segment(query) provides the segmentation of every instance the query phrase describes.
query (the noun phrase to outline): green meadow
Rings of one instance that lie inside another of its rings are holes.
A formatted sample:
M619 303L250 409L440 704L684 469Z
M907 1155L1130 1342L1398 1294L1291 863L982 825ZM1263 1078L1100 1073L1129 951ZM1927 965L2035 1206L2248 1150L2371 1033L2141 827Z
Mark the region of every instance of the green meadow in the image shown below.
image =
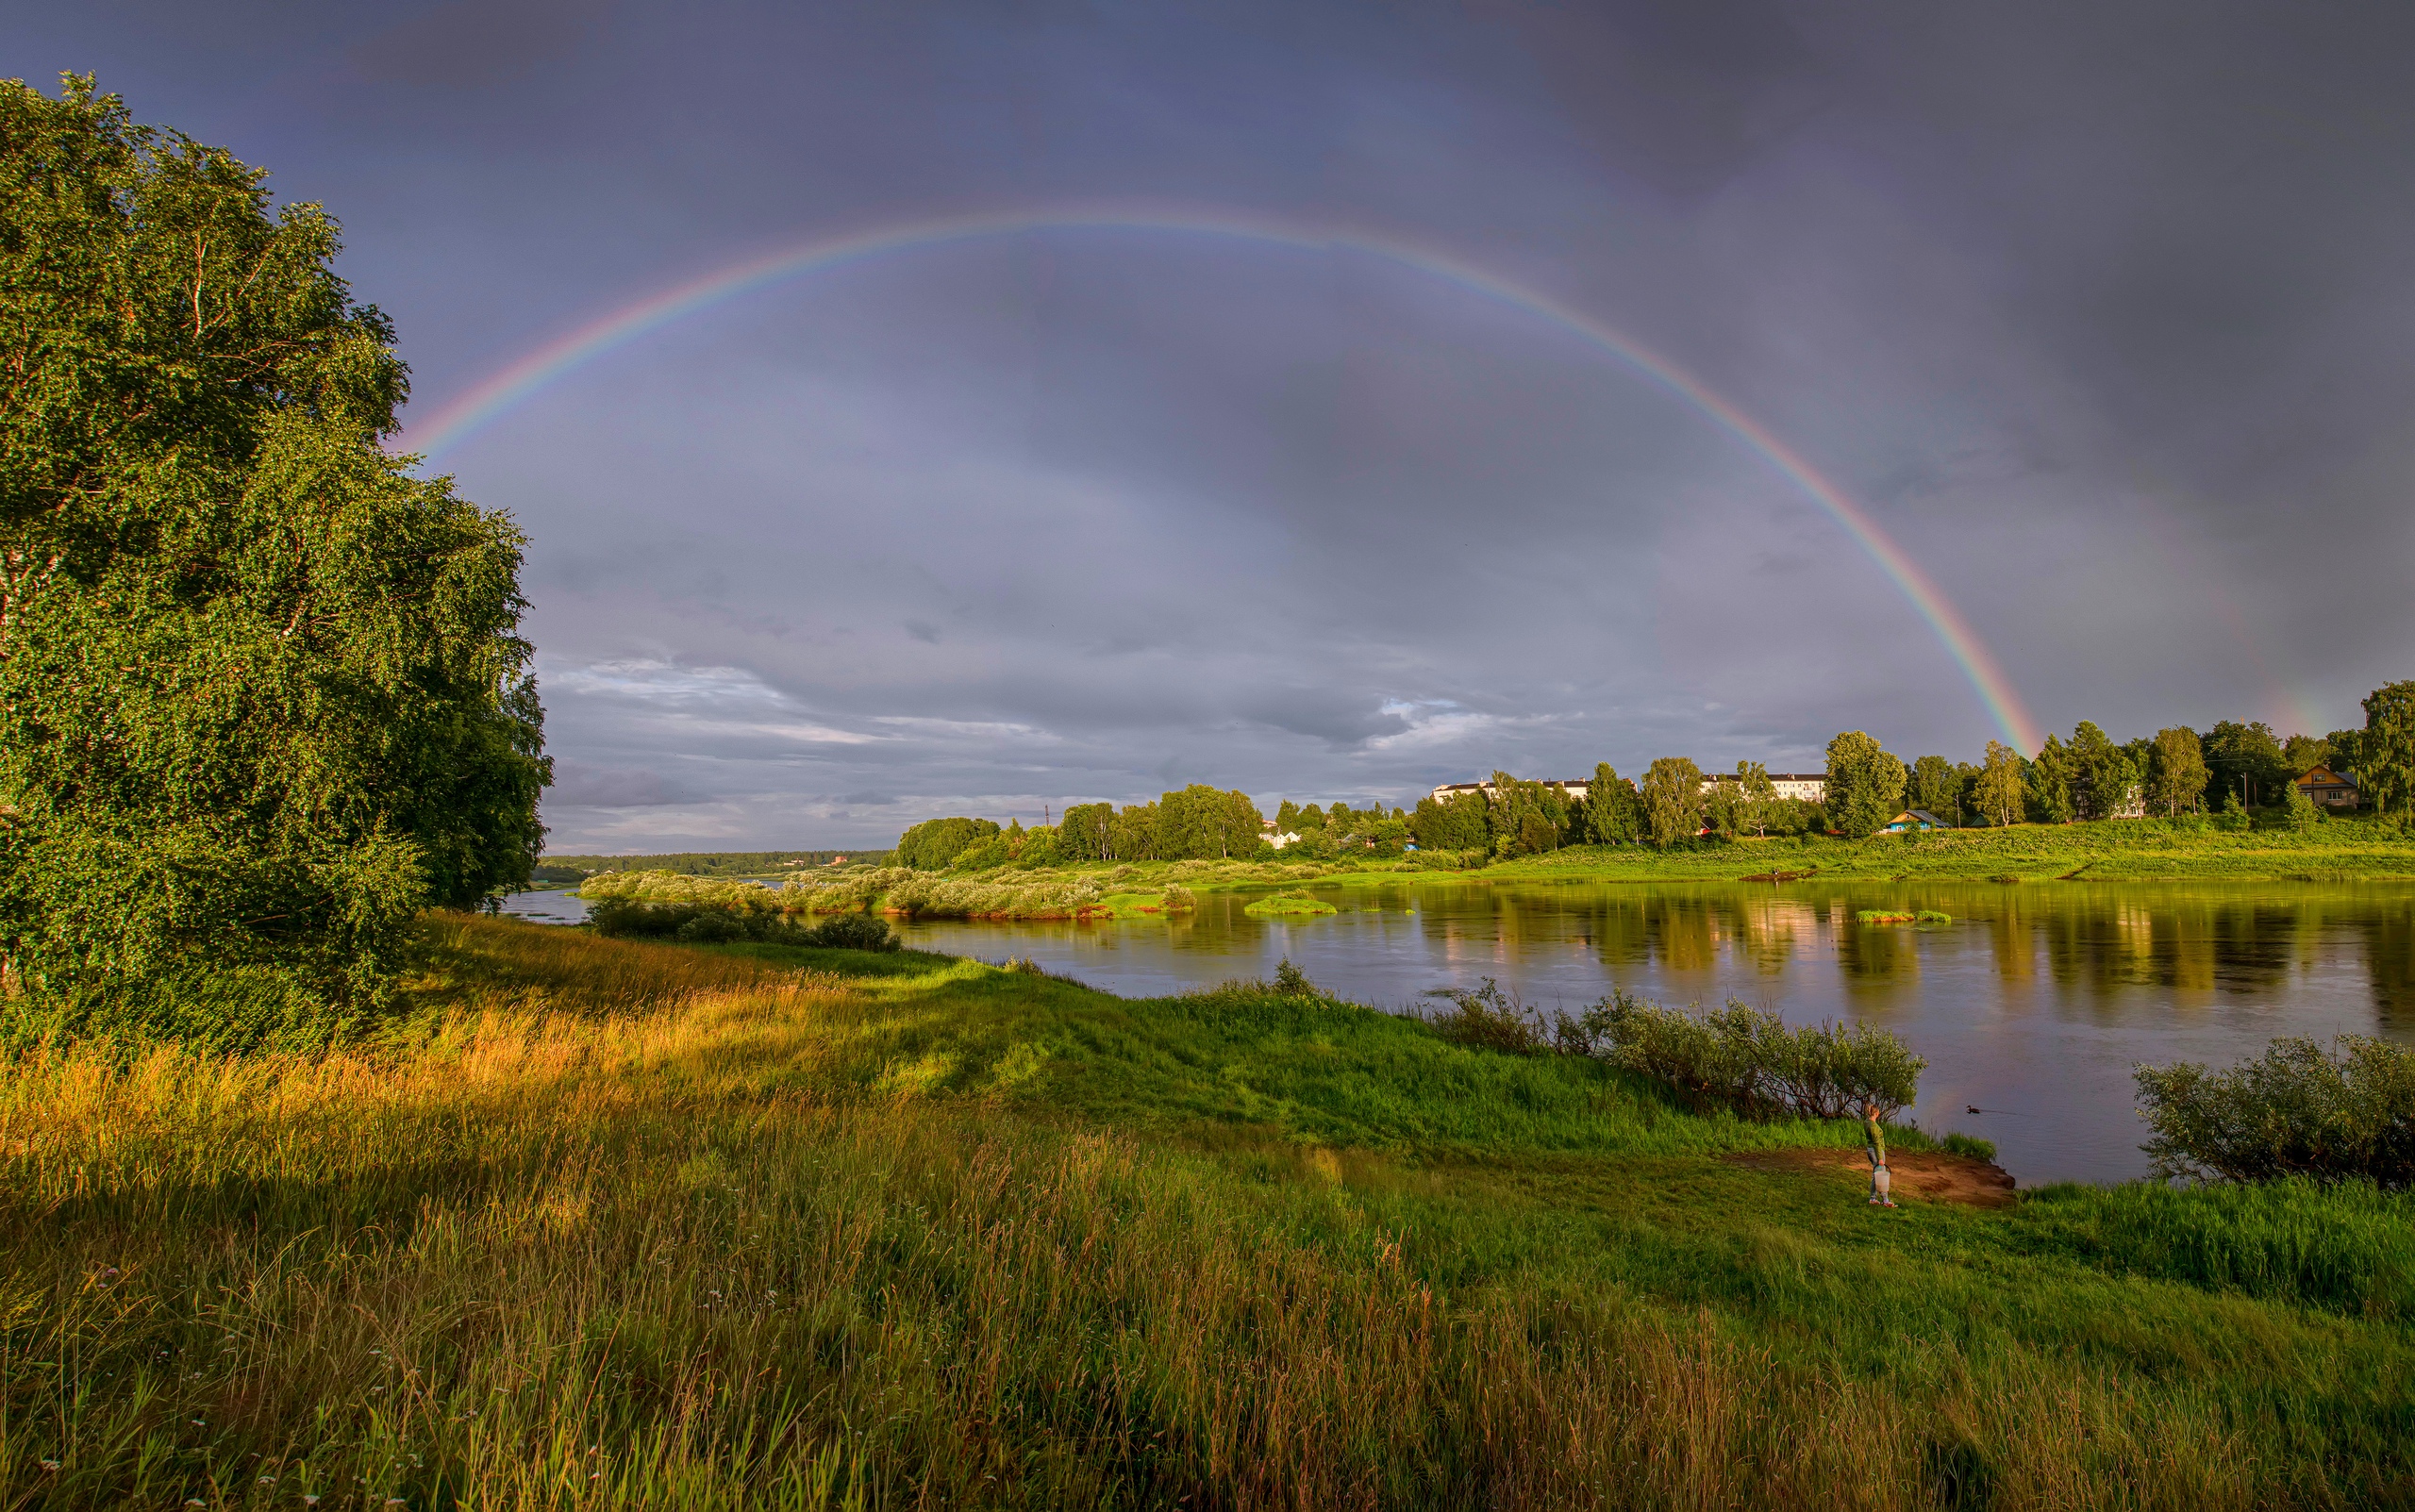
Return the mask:
M2039 881L2083 877L2099 880L2267 880L2330 881L2415 877L2415 834L2370 817L2329 820L2303 832L2280 828L2225 830L2201 821L2140 820L1944 830L1848 841L1824 838L1736 841L1699 849L1584 846L1487 867L1486 875L1552 876L1579 874L1611 880L1705 880L1803 872L1836 878Z
M9 1506L653 1507L2347 1507L2415 1497L2415 1232L2407 1199L2362 1188L2051 1188L1989 1208L1906 1194L1892 1212L1865 1205L1854 1126L1701 1116L1594 1060L1471 1049L1422 1023L1257 983L1166 1001L1126 1001L1048 977L938 955L626 941L509 922L439 915L408 1014L375 1040L316 1057L222 1057L124 1044L31 1052L0 1071L5 1246L0 1248L0 1497Z
M861 869L795 879L795 890L769 896L726 882L646 872L590 880L588 897L625 896L660 903L735 901L763 908L798 905L819 910L877 906L908 916L1011 918L1141 917L1162 912L1160 893L1170 883L1196 890L1262 889L1313 882L1341 886L1415 879L1423 885L1534 880L1614 882L1861 880L2049 882L2060 880L2325 882L2415 879L2415 834L2369 816L2329 819L2304 832L2279 827L2226 829L2200 820L2144 820L1963 829L1849 840L1821 836L1702 841L1659 849L1645 845L1582 845L1491 863L1455 855L1315 858L1263 855L1258 859L1152 861L1037 867L999 865L961 873ZM1312 899L1254 904L1258 913L1322 911Z

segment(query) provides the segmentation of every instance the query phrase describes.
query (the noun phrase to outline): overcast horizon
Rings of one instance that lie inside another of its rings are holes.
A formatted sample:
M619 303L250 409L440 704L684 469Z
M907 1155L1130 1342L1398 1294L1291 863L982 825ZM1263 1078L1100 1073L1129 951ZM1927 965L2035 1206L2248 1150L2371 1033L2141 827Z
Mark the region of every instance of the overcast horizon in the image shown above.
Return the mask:
M871 846L941 813L1023 819L1203 781L1260 799L1399 803L1496 769L1559 778L1670 756L1812 771L1840 729L1968 761L2025 718L2048 732L2094 719L2117 739L2231 718L2314 735L2361 723L2360 695L2415 672L2410 460L2415 16L2383 6L1842 7L1698 0L1683 5L642 7L561 0L188 8L145 0L12 15L8 72L53 91L59 71L92 72L142 120L225 146L341 221L354 293L391 316L415 385L402 441L530 535L525 585L558 783L543 806L555 853ZM644 327L481 407L481 385L640 303L785 254L799 266ZM1897 549L2011 688L1997 709L1879 555ZM1814 495L1828 485L1875 531L1874 550ZM1690 399L1639 352L1700 383Z

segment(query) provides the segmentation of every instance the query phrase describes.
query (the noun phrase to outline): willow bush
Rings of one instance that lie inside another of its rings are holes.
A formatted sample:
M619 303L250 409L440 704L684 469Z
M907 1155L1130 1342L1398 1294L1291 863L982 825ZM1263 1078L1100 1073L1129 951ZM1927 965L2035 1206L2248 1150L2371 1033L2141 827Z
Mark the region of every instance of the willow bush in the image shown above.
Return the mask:
M2153 1133L2144 1147L2161 1175L2254 1182L2295 1175L2327 1182L2360 1178L2390 1189L2415 1186L2415 1052L2373 1038L2341 1035L2333 1050L2306 1038L2277 1038L2261 1056L2220 1072L2196 1062L2137 1069L2136 1076L2142 1110Z

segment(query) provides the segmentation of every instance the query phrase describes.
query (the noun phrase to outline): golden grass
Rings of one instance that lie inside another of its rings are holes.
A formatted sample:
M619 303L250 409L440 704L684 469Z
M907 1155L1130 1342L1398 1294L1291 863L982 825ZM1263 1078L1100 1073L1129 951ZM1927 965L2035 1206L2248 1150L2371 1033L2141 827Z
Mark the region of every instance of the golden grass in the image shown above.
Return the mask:
M2239 1506L2336 1501L2320 1481L2292 1481L2192 1395L2040 1353L1971 1365L1950 1342L1926 1341L1877 1374L1784 1359L1732 1320L1601 1288L1436 1286L1419 1235L1391 1221L1333 1151L1201 1155L1104 1131L1037 1126L974 1102L842 1091L814 1072L875 1008L845 986L707 954L477 921L450 922L458 998L389 1043L308 1060L42 1051L0 1077L0 1502L8 1506L345 1505L707 1508L855 1506L1637 1507Z

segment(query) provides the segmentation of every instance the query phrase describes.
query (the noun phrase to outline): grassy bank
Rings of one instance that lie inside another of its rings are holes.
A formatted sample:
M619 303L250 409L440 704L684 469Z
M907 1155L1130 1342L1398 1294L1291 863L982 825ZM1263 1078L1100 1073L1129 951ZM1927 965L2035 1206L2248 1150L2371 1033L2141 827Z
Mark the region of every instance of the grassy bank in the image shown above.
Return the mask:
M6 1160L0 1495L10 1506L204 1505L625 1506L2336 1506L2405 1499L2415 1427L2415 1250L2404 1200L2294 1188L2240 1196L2058 1189L2005 1210L1864 1207L1849 1170L1757 1167L1729 1155L1850 1144L1852 1128L1695 1117L1592 1061L1484 1053L1366 1009L1257 989L1143 1003L941 956L633 944L506 922L449 921L414 1017L381 1042L314 1061L56 1051L17 1061L0 1082L0 1157Z
M1325 877L1433 881L1548 879L1652 882L1825 879L2039 882L2063 880L2415 880L2415 835L2367 817L2330 820L2304 833L2273 828L2233 831L2198 823L2149 820L1940 831L1850 840L1819 836L1706 841L1661 851L1644 845L1580 846L1465 869L1438 867L1417 860L1278 864L1257 868L1199 862L1144 865L1140 872L1204 869L1193 888L1294 880L1310 865Z
M1305 881L1344 885L1408 880L1440 884L1537 880L1631 882L1768 880L1876 881L2308 881L2415 880L2415 836L2369 817L2333 818L2305 833L2279 828L2225 830L2202 822L2150 820L1943 831L1850 841L1824 837L1704 842L1662 851L1644 846L1576 846L1540 856L1462 866L1457 857L1428 856L1121 863L1039 869L1003 867L964 874L860 870L779 891L652 873L590 882L591 897L625 895L667 902L717 900L759 909L784 907L818 912L873 906L902 917L1022 919L1139 917L1172 913L1159 896L1168 886L1201 891L1293 888Z
M2370 819L2333 820L2303 833L2273 829L2231 831L2149 820L1941 831L1865 839L1740 840L1733 844L1662 853L1638 847L1579 847L1488 868L1486 875L1580 875L1634 880L1707 880L1810 872L1830 879L1902 877L1933 880L2322 880L2415 879L2415 837Z

